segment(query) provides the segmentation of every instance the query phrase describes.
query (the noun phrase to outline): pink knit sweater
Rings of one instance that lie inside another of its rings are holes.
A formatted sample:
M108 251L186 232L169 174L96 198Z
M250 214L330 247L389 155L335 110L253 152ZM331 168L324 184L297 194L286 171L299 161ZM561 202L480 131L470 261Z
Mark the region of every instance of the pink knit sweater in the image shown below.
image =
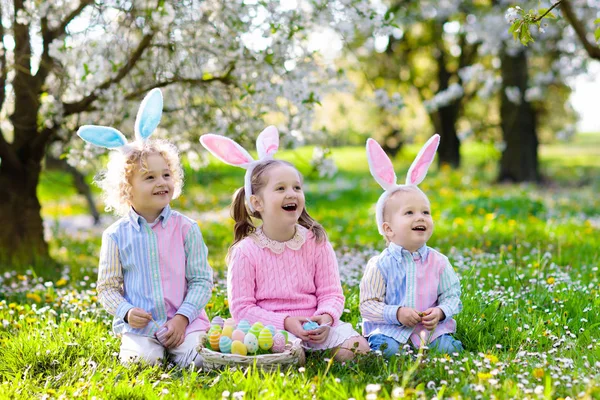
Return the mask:
M295 238L285 243L269 241L260 230L238 243L231 252L228 262L228 296L230 311L235 320L247 319L251 323L259 321L266 325L271 324L278 329L284 329L284 319L289 316L311 316L328 314L334 319L334 325L338 322L343 309L345 300L342 290L336 257L331 245L327 240L317 243L312 232L298 225Z

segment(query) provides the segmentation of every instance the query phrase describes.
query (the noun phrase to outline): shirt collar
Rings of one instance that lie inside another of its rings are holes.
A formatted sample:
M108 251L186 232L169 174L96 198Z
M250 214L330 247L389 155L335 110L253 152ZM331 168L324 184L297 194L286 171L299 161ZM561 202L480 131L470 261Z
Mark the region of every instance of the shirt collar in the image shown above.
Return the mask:
M143 217L136 213L132 206L128 214L128 218L131 225L139 232L141 221L148 223ZM162 228L165 228L169 218L172 214L172 210L168 204L160 213L157 219L161 221Z
M424 261L426 260L429 253L429 247L425 244L415 252L411 252L401 246L394 243L390 242L388 246L388 250L393 256L399 260L402 260L404 255L408 255L414 260L420 259Z

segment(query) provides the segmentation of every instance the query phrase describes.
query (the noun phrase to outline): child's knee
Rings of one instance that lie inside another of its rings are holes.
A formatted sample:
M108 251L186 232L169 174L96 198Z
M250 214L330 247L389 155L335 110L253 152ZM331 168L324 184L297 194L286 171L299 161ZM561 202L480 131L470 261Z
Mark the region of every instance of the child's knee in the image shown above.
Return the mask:
M447 354L458 353L462 352L464 349L461 342L450 335L449 334L445 334L435 340L430 346L431 350L435 352Z
M133 363L142 362L146 363L150 365L156 365L162 363L164 356L164 351L158 351L157 349L145 350L136 350L124 348L122 347L120 351L119 358L120 362L124 365L128 365Z
M377 351L377 350L381 351L384 356L388 358L398 353L400 349L400 343L394 339L384 335L380 334L370 336L368 342L370 346L371 350Z

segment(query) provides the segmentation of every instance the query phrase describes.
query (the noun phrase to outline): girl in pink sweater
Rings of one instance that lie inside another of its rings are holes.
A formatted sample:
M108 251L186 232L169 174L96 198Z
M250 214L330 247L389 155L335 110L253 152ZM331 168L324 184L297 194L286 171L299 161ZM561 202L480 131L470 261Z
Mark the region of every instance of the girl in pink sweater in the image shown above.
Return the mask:
M284 329L302 341L306 348L318 350L336 349L336 360L347 360L352 358L355 352L369 352L369 346L365 339L352 328L351 324L340 321L345 299L341 287L336 256L322 226L309 216L306 210L301 175L293 165L287 162L273 159L273 154L278 150L279 136L275 127L268 127L258 136L257 145L259 158L256 162L241 146L227 138L217 135L203 135L200 141L211 153L224 162L247 169L244 187L236 191L232 206L232 215L235 221L234 240L228 255L228 296L232 317L237 320L246 319L252 323L259 321L266 325L271 323L278 329ZM312 321L320 326L313 330L305 330L303 324ZM262 225L255 227L251 217L262 220Z

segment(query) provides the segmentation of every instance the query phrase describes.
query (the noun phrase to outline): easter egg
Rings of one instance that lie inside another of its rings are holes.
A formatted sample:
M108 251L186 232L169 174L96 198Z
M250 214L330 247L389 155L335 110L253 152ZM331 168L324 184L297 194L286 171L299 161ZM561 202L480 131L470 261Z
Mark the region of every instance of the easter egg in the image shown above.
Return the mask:
M238 324L237 329L241 330L242 331L246 334L250 330L251 326L247 319L242 319Z
M212 325L209 330L209 334L214 332L218 332L220 334L222 329L221 328L219 325Z
M268 350L272 347L273 343L273 337L269 329L267 328L263 328L260 333L259 336L258 340L260 348L264 350Z
M276 333L273 337L272 352L275 353L281 353L285 350L286 340L283 334L279 333Z
M209 342L212 350L217 351L219 351L219 344L220 338L221 336L219 332L215 331L216 332L212 332L209 336Z
M284 330L280 330L279 333L281 333L285 338L286 342L288 341L289 335L288 337L288 332Z
M231 346L232 342L230 338L226 336L221 336L221 337L219 341L219 346L221 353L227 353L225 354L231 353Z
M232 340L237 341L243 342L245 335L245 334L242 330L238 329L237 329L233 331L232 336L231 335Z
M314 321L308 321L303 324L303 329L309 331L314 330L319 328L319 324Z
M252 326L248 332L248 333L253 335L258 339L261 331L258 327Z
M253 334L248 332L245 336L244 341L245 346L247 347L247 351L250 353L255 353L259 349L259 345L257 337Z
M234 340L231 344L231 353L234 354L243 355L243 356L247 355L247 348L245 344L241 341L237 340Z
M264 328L264 325L260 322L259 321L255 322L252 326L252 327L256 327L257 328L259 332Z
M231 338L234 328L233 326L225 325L221 333L221 336L225 336Z
M268 325L264 327L267 328L272 332L270 333L274 336L277 332L276 328L272 325Z
M211 325L217 325L221 327L222 328L224 324L224 321L222 317L220 316L215 316L211 321Z
M236 325L235 319L231 318L227 318L224 322L224 327L226 326L230 326L235 327Z

